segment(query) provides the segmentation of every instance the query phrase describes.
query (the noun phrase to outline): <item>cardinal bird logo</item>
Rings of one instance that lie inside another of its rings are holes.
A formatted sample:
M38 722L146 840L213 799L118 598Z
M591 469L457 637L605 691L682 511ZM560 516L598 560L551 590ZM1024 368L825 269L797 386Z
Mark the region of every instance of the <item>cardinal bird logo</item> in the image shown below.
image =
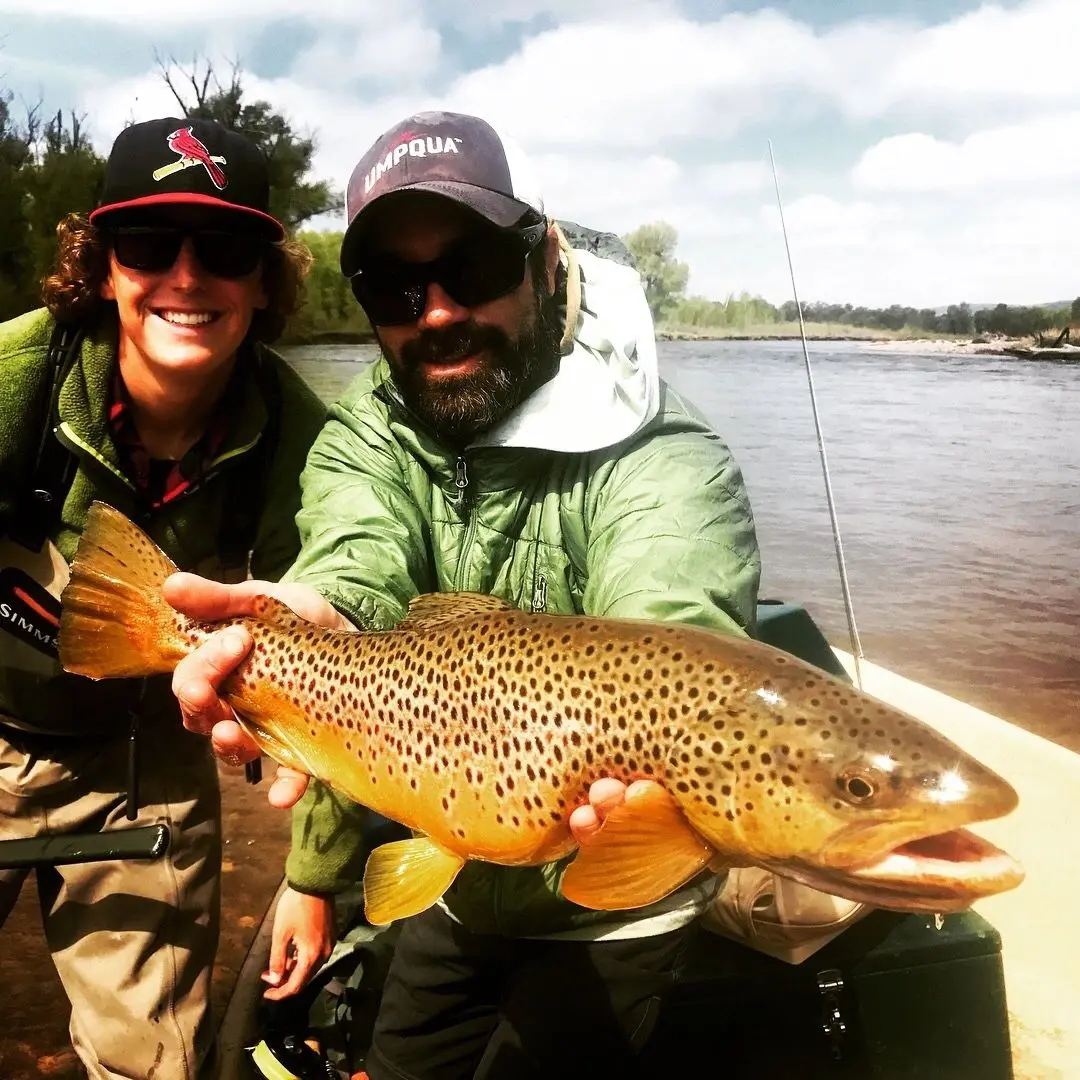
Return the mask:
M153 176L154 181L159 181L176 172L198 165L203 166L215 187L222 191L227 185L229 181L220 166L227 163L224 157L210 154L207 148L193 133L192 126L174 131L166 137L170 149L180 156L178 160L155 170Z

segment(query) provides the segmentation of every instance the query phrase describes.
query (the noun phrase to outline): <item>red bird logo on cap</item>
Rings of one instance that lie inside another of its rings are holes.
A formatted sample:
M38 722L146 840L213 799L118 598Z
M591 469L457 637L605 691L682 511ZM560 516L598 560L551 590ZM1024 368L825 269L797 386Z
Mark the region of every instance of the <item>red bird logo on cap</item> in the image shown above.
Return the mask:
M228 180L220 165L226 164L226 159L218 155L211 155L206 147L193 133L192 126L173 131L167 138L168 147L179 155L180 159L154 171L153 180L159 181L174 173L201 164L206 170L212 182L221 191L228 185Z

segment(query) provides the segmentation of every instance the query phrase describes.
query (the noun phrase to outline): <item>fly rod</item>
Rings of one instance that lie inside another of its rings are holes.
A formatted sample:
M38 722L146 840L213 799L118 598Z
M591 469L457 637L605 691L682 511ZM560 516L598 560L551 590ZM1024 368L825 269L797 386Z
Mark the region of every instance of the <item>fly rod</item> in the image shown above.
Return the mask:
M799 299L774 158L771 138L768 143L770 161L791 281L798 318L801 342L805 365L829 512L854 663L856 682L859 689L863 688L860 663L863 656L852 603L839 525L836 513L824 439L818 408L811 364L808 349L801 303Z

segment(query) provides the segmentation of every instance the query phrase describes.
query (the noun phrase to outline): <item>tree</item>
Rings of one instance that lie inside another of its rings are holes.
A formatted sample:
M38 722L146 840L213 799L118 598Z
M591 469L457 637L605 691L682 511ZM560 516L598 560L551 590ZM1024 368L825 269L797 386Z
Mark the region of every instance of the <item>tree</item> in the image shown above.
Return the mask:
M267 101L244 102L242 72L234 62L228 84L222 84L211 62L195 60L187 70L172 60L165 62L158 58L158 64L163 78L185 117L211 119L244 134L259 146L266 157L270 179L270 211L292 231L319 214L340 210L344 204L341 194L333 190L326 181L307 181L316 145L313 137L299 135L286 117L276 112Z
M1080 324L1080 297L1076 297L1071 305L1070 322L1073 324Z
M301 310L289 325L288 335L291 340L303 340L313 335L331 333L370 334L370 326L362 309L353 296L349 282L339 271L339 253L343 234L306 231L298 234L297 238L307 246L313 257L312 268L304 283L304 302Z
M42 127L33 124L34 160L29 172L32 181L27 202L27 213L31 234L31 263L34 280L39 282L49 271L56 255L56 224L69 213L88 213L96 204L105 173L105 160L95 152L85 133L83 119L72 112L66 122L61 110Z
M959 305L951 305L947 308L944 320L944 328L947 332L955 334L972 334L975 325L973 316L970 307L966 302Z
M28 286L32 257L30 251L30 231L26 213L28 182L27 167L32 158L28 133L13 122L10 108L11 94L0 90L0 321L21 313L29 307Z
M677 242L677 233L673 226L664 221L644 225L622 238L634 256L654 321L658 321L683 297L689 276L689 266L674 259L674 252Z

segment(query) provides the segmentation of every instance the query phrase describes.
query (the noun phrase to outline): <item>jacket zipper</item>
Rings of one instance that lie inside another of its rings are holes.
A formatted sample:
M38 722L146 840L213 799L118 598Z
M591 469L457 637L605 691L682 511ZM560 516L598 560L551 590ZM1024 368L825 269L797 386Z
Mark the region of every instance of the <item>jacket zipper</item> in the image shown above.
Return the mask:
M459 454L455 463L455 485L457 489L457 507L465 525L465 531L459 553L455 575L455 585L458 590L466 587L463 578L463 569L466 563L466 557L473 540L475 532L475 521L470 505L469 479L466 459Z

